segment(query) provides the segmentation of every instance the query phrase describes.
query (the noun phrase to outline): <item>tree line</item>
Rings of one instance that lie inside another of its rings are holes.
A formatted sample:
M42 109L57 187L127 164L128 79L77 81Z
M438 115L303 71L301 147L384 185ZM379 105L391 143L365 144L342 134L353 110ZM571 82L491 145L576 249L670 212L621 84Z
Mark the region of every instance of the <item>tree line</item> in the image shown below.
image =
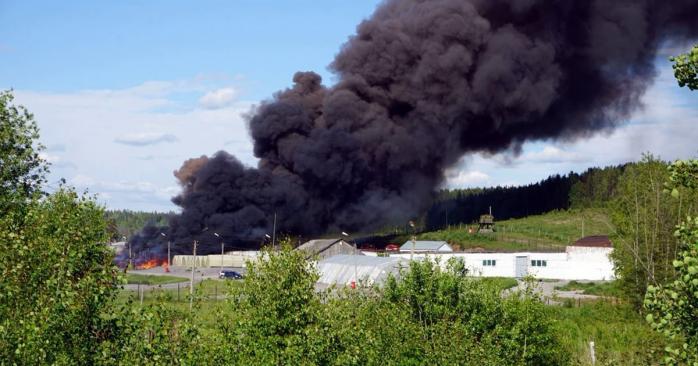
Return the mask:
M553 175L539 182L522 186L510 187L476 188L444 190L440 191L435 201L425 215L425 230L432 231L447 227L448 225L469 224L477 221L481 215L489 212L490 207L497 220L525 217L555 210L564 210L570 208L605 207L614 196L618 180L630 163L602 168L592 167L581 173L571 172L565 175Z
M146 225L157 226L159 227L168 225L169 220L174 214L174 212L160 213L162 212L150 212L127 210L105 210L104 215L107 224L107 228L109 235L111 241L122 241L124 237L129 238L143 229Z

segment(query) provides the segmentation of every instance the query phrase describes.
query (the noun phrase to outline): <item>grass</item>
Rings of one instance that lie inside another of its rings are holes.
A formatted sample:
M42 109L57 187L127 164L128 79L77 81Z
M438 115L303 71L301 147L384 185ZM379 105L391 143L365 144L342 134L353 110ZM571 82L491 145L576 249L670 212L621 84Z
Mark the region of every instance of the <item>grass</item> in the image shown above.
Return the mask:
M188 281L188 279L183 277L170 276L164 275L145 275L141 274L127 273L126 278L128 284L158 285L175 283Z
M518 286L518 282L515 278L499 277L481 277L481 281L492 284L497 287L501 288L501 290L506 290Z
M581 282L573 280L562 286L556 286L555 289L561 291L580 291L588 295L611 297L621 297L621 290L616 281L604 282Z
M430 240L443 240L462 249L472 249L477 248L495 251L517 251L524 250L537 251L564 250L565 246L582 237L582 222L584 222L584 236L591 235L607 235L613 231L609 218L602 209L585 209L581 210L553 211L545 214L531 216L519 219L504 220L496 223L497 232L488 234L469 233L469 229L477 230L477 225L456 225L442 230L419 234L417 239Z
M549 306L548 310L552 318L557 322L561 339L569 348L574 360L574 364L583 365L591 364L590 359L589 342L593 341L595 345L595 352L598 365L650 365L659 364L666 344L662 336L652 330L640 315L627 305L615 305L602 301L596 301L577 307Z

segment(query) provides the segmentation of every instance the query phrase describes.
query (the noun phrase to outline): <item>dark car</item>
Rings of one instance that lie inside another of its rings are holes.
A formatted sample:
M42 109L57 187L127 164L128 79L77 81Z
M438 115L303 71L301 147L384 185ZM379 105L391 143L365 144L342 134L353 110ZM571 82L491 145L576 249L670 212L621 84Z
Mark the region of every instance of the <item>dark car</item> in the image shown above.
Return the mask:
M243 275L238 272L230 270L224 270L220 272L219 273L219 278L222 279L226 279L224 278L231 279L242 279Z

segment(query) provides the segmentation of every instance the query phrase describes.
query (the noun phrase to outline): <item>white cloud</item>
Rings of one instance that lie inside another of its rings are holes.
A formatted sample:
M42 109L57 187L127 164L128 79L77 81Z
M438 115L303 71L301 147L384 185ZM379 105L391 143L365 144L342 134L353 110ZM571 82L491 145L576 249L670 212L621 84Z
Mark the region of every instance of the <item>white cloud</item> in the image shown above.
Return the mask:
M213 110L200 108L197 96L210 91L220 89L219 80L195 79L191 80L146 82L130 88L109 90L85 90L62 93L52 93L22 90L15 90L16 102L25 106L34 114L41 131L41 142L52 148L45 150L46 159L53 162L49 182L57 182L64 176L71 183L98 194L109 208L123 208L147 210L170 210L177 209L169 200L178 190L173 173L188 158L212 154L224 148L247 165L256 164L243 114L249 111L254 102L237 100L225 107ZM232 140L238 143L226 147L225 142Z
M540 151L525 152L519 159L519 160L537 163L546 163L555 164L570 163L585 162L587 159L574 152L566 151L554 146L548 145Z
M203 108L208 109L218 109L226 107L230 105L234 101L238 94L236 90L232 88L222 88L212 91L208 92L199 99L199 103Z
M163 142L167 143L171 143L179 141L175 135L164 133L138 133L136 134L129 134L115 139L114 142L126 145L139 147L157 144Z
M487 174L480 171L474 170L467 171L461 170L448 170L446 174L446 185L451 188L456 188L479 187L486 185L490 180L490 176Z
M173 208L166 205L153 205L152 198L156 197L164 202L168 201L180 191L179 187L175 185L166 186L162 186L146 181L131 181L127 180L113 181L101 181L85 175L79 174L68 180L68 183L79 189L86 189L90 192L97 193L98 199L102 199L108 201L118 197L122 198L126 197L129 201L137 203L146 203L162 210L172 210Z

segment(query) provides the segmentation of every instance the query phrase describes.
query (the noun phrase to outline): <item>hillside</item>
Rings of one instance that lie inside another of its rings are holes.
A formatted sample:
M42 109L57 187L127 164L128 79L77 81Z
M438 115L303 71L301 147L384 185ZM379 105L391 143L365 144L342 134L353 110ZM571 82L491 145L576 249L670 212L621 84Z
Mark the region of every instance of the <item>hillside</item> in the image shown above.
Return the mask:
M608 235L614 231L607 215L603 209L582 209L579 210L554 211L540 215L529 216L524 218L505 220L496 223L497 232L489 234L483 234L469 233L469 229L476 233L477 225L461 225L451 226L446 229L419 234L417 239L428 240L443 240L460 250L479 248L487 250L499 250L503 251L524 250L538 251L549 250L564 250L565 246L585 235ZM400 238L406 240L409 238L404 236Z

